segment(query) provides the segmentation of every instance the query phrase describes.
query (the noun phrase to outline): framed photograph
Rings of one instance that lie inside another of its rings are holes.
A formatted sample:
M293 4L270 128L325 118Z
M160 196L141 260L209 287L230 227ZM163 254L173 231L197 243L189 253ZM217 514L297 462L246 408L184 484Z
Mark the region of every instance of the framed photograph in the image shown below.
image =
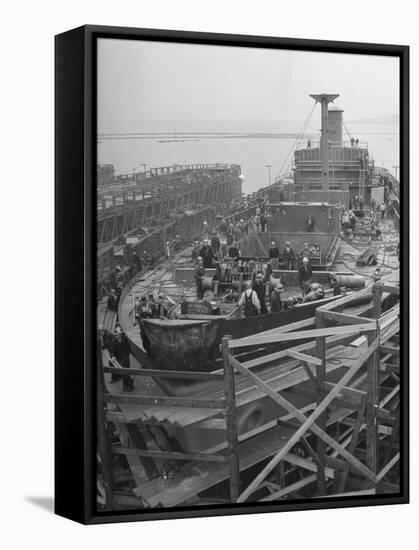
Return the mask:
M409 373L408 340L409 48L404 46L109 27L85 26L56 36L56 513L83 523L97 523L405 503L409 500Z

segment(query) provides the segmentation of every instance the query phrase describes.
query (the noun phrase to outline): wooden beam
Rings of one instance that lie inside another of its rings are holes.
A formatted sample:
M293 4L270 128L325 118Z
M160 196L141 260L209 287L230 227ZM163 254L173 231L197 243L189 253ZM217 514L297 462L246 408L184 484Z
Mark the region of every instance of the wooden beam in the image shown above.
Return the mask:
M113 447L112 452L116 454L131 455L161 459L169 459L187 461L193 460L197 461L226 463L228 460L227 456L196 453L187 453L171 451L166 451L142 449L122 447Z
M373 285L378 288L381 293L385 292L396 295L400 295L400 287L396 286L389 285L383 284L377 283L379 284Z
M341 313L333 311L326 310L322 312L326 320L330 321L334 321L346 324L352 324L371 323L371 319L364 317Z
M356 469L368 478L375 482L375 475L357 459L314 423L315 421L339 392L341 387L345 385L361 367L368 358L378 347L378 339L366 352L364 357L357 361L347 372L340 381L308 418L284 398L273 390L255 374L249 371L244 367L233 357L229 355L229 360L233 367L253 381L254 384L281 406L293 414L302 424L281 450L267 465L239 497L237 502L244 502L266 476L283 458L306 432L309 428L319 437L336 450Z
M226 407L225 410L225 416L227 431L227 452L229 468L229 472L230 498L231 502L236 502L240 492L240 469L238 449L238 442L236 413L235 386L234 371L229 361L228 346L228 342L231 336L223 336L221 346L223 360L224 374L224 391Z
M398 452L377 475L377 482L381 481L393 467L397 464L400 459L400 452Z
M292 349L288 349L290 350L287 350L287 355L294 358L299 360L305 363L308 363L313 365L320 366L322 362L319 358L304 354Z
M215 400L209 400L197 398L177 397L147 396L132 394L111 394L105 393L104 398L105 402L142 405L155 406L177 407L194 408L213 409L224 410L225 406L225 399Z
M121 375L126 374L132 376L148 376L156 378L168 378L202 380L217 380L222 382L223 378L222 374L218 374L201 372L179 371L174 371L154 369L139 369L116 367L104 367L103 372Z
M308 485L312 483L317 479L317 475L313 474L299 481L288 486L273 493L266 497L259 500L258 502L265 502L279 499L291 493L295 492Z
M258 336L256 335L234 340L229 340L228 345L229 349L259 345L271 344L296 340L315 338L325 336L351 334L361 334L367 332L375 331L377 327L375 323L371 323L339 327L333 327L316 329L291 333L279 334L274 334L266 336Z

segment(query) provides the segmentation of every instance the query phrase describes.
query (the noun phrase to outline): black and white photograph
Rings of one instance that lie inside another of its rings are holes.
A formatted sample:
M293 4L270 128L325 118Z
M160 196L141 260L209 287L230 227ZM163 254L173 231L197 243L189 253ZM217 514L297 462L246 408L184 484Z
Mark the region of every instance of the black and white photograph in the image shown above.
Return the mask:
M400 154L400 61L399 56L189 43L108 38L97 39L96 229L97 251L97 512L274 504L323 501L401 495L400 466L404 453L400 437L403 416L400 409L404 370L400 360L401 187Z

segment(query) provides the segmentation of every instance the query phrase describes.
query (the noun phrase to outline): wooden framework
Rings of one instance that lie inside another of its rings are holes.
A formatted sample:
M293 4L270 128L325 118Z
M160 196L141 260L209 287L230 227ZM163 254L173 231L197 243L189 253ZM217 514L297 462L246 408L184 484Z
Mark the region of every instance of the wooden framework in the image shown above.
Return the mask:
M226 442L200 453L185 452L169 446L163 450L149 449L140 434L139 425L130 424L123 414L114 411L102 412L102 426L111 421L124 426L129 446L119 445L112 448L112 454L125 455L134 473L137 466L155 475L153 460L171 460L183 464L199 463L203 476L192 483L188 477L193 470L185 466L176 486L176 475L168 490L172 492L167 501L176 504L193 501L199 505L207 500L199 494L225 480L229 481L228 502L267 501L294 498L308 490L313 497L373 494L380 492L396 492L397 486L387 478L397 466L400 458L398 447L399 420L398 407L398 348L388 342L398 334L398 308L394 307L377 318L358 317L338 311L354 297L348 296L317 309L314 329L295 326L294 332L272 331L266 336L254 336L235 340L227 336L222 341L223 370L211 373L167 371L98 366L103 380L103 373L158 377L222 383L225 395L219 398L198 396L172 397L159 395L105 394L100 403L133 404L146 407L150 405L194 411L207 411L207 419L199 424L201 429L218 429L226 431ZM237 392L235 380L238 373L288 414L244 434L239 434L237 426ZM247 349L262 348L283 341L306 342L273 355L295 361L295 373L300 372L282 392L272 388L259 373L265 362L272 362L271 353L245 363L233 354ZM329 346L334 341L357 341L357 336L362 336L364 349L343 368L338 379L329 377L334 359ZM144 478L137 479L135 493L142 505L153 507L160 502L159 491L164 491L164 482L150 481L143 493ZM380 312L382 293L399 294L399 288L388 284L373 286L374 313ZM243 482L244 471L265 458L270 459L246 487ZM291 402L288 395L290 391L313 398L313 406L298 407ZM108 491L110 507L129 504L133 497ZM268 450L250 459L252 441L255 447L265 444ZM275 428L281 427L286 438L271 437ZM103 453L110 453L103 439L100 448ZM104 477L112 484L111 468ZM155 491L157 495L148 502L147 497ZM104 466L111 464L108 459L102 462ZM181 487L189 483L185 492ZM221 418L213 417L221 412Z

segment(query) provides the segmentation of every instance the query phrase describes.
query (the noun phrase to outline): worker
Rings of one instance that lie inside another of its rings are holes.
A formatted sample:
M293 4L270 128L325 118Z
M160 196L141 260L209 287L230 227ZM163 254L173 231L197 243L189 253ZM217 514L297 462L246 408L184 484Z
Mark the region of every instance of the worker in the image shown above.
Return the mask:
M201 300L203 296L202 287L202 282L205 276L205 271L202 257L200 255L197 259L194 276L196 286L197 298L199 300Z
M291 270L295 269L295 265L296 259L294 251L291 247L291 245L290 241L286 241L286 245L283 253L284 267L287 270Z
M277 246L275 241L272 241L269 250L269 256L272 267L272 269L277 270L278 268L279 254L280 256L279 250Z
M298 274L299 281L300 287L302 290L303 297L306 294L308 287L311 282L312 273L312 269L308 257L303 257L302 264L299 269Z
M315 224L313 216L310 214L309 213L306 224L306 228L307 232L313 232L315 228Z
M349 209L348 215L349 221L349 225L353 233L355 231L356 221L357 223L356 217L351 209L350 211Z
M325 293L324 288L319 283L318 286L314 288L312 287L309 291L304 297L303 302L310 302L320 300L324 298L325 297Z
M158 302L156 306L156 308L157 318L162 319L163 319L167 318L168 314L168 310L165 303L165 298L164 296L161 292L158 297Z
M284 290L284 286L280 283L278 283L274 288L271 294L270 301L270 313L275 313L280 312L283 310L283 306L281 296L281 292L282 294Z
M262 232L266 232L267 220L266 216L262 213L260 216L260 224L261 230Z
M214 253L212 247L211 249L210 243L208 239L204 239L203 245L200 249L199 254L202 259L204 268L212 268L213 266Z
M209 225L207 221L204 221L203 224L202 232L204 239L207 239L209 236Z
M112 311L117 312L118 308L119 300L116 290L112 288L108 297L107 304L108 309Z
M120 327L116 327L115 334L110 347L111 360L116 360L122 368L130 368L130 346L128 340ZM134 381L129 375L122 375L123 385L123 391L129 392L133 391ZM121 377L120 375L112 374L111 383L117 382Z
M259 300L260 306L260 314L264 314L268 313L267 307L265 301L266 288L265 286L263 273L258 272L255 277L252 287L256 293Z
M237 244L234 240L233 243L228 250L228 258L229 258L235 261L238 261L240 257L240 251L237 246Z
M196 262L197 259L199 255L200 246L199 241L194 241L192 247L191 257L191 261Z
M246 288L243 292L238 304L240 308L244 306L244 313L245 317L249 317L257 315L260 313L261 306L256 292L253 290L251 281L246 282Z
M303 259L306 258L311 265L311 253L310 246L308 242L305 242L302 249L299 251L298 256L299 264L302 265Z
M142 267L141 261L136 251L137 250L134 250L132 256L132 262L134 274L135 274L141 271Z
M100 345L102 350L107 349L109 348L112 338L112 336L110 332L106 329L105 328L103 324L99 324L98 329L98 334Z
M222 239L221 242L219 252L219 258L222 259L226 258L228 254L227 241L226 239Z
M215 255L218 256L218 254L220 247L220 241L215 229L213 231L212 237L211 235L210 245Z
M158 317L157 312L157 306L154 297L152 293L149 293L147 299L148 307L150 312L151 318L156 318Z

